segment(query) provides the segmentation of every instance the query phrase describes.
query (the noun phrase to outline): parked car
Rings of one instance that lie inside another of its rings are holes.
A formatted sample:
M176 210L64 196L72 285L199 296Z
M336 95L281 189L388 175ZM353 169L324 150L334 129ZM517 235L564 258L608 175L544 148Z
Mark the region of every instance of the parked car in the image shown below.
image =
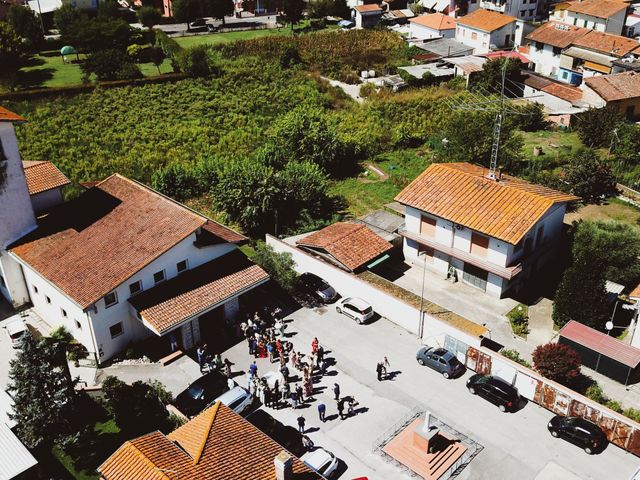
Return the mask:
M263 410L256 410L247 415L246 420L248 421L296 456L301 457L306 451L302 442L302 436L297 429L289 425L285 425L271 416L270 414Z
M299 288L303 291L314 296L324 303L330 303L338 297L335 289L319 276L309 272L306 272L299 276Z
M336 473L338 465L338 460L334 454L321 447L319 447L314 450L303 455L300 459L308 466L326 478L332 478Z
M213 33L220 31L218 26L211 23L207 23L206 27L207 27L208 32Z
M192 30L203 30L207 29L207 20L204 18L197 18L197 19L190 23L189 24L189 29Z
M337 313L345 315L355 320L359 324L363 324L374 315L374 312L372 306L362 299L355 297L349 297L338 302L336 309Z
M453 353L443 348L438 348L423 346L417 351L416 358L420 365L427 366L442 374L447 379L454 377L464 371L464 366Z
M552 418L548 424L548 429L552 436L556 438L562 438L580 447L588 454L593 454L602 450L608 441L606 436L599 426L581 417L566 417L557 415Z
M190 418L198 414L208 406L214 402L216 398L228 389L228 383L226 377L218 372L214 371L199 378L177 396L174 403L178 410L186 416Z
M17 319L7 323L4 327L13 348L19 348L21 339L25 336L30 334L27 326L23 320Z
M518 391L515 387L498 377L491 376L487 375L475 374L468 379L466 384L470 393L479 395L497 406L502 412L513 411L517 408L520 398Z
M254 402L254 397L245 389L239 386L237 386L232 389L224 393L215 399L213 403L219 401L228 407L236 413L241 414L247 410Z

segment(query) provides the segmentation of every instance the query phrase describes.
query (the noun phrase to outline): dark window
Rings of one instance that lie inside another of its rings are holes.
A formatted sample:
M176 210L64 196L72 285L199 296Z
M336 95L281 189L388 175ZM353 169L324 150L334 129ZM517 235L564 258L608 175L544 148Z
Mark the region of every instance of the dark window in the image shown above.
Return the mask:
M129 285L129 287L131 295L134 295L138 293L142 290L142 284L140 280L138 281L133 283Z
M32 288L33 286L34 293L37 293L35 294L39 293L37 286L33 285Z
M181 261L176 264L177 272L180 273L186 270L187 270L188 266L187 260L182 260L184 261Z
M115 291L114 291L104 296L105 305L107 308L118 303L117 295Z
M123 330L122 323L120 322L110 327L109 331L110 329L111 338L115 338L122 334L123 334Z
M61 310L62 316L66 318L67 317L67 313L65 309L61 308Z
M0 286L5 287L6 287L6 284L4 279L1 275L0 278Z
M82 327L79 321L77 320L75 320L75 325L77 329L81 330L82 328Z
M556 56L560 55L562 51L563 50L559 47L553 47L553 55Z
M156 284L165 280L165 271L163 270L157 272L153 274L154 282Z
M51 300L49 296L45 296L45 297L47 304L51 304Z

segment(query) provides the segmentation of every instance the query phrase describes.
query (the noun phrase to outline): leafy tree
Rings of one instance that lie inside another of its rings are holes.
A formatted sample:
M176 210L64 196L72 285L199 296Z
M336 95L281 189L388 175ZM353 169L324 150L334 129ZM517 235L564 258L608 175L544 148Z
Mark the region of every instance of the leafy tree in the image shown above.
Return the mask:
M4 85L7 89L11 90L15 85L17 81L17 72L20 69L26 53L24 46L20 38L12 27L6 22L0 22L0 85Z
M319 218L326 214L329 184L327 176L318 165L310 162L290 162L275 176L279 192L276 208L278 212L278 221L281 226L292 225L299 222L301 216L308 221Z
M100 0L98 7L98 16L107 19L115 19L120 18L119 7L117 0Z
M136 14L139 22L145 27L151 31L154 26L160 23L162 16L160 11L153 7L148 6L144 6L138 10Z
M615 195L616 191L616 180L608 164L601 159L595 151L591 150L583 150L576 155L564 169L564 179L567 182L572 193L582 198L585 203L599 203L603 197Z
M623 124L618 127L618 137L620 140L614 151L615 158L618 164L623 170L640 165L640 127L634 124Z
M196 18L204 16L205 10L205 6L203 0L175 0L172 2L173 18L178 22L187 24L187 29L190 29L189 23L196 19Z
M324 18L330 15L330 11L332 0L314 0L309 2L307 11L309 18L315 19Z
M125 52L115 49L98 50L89 56L81 65L85 81L88 81L93 73L99 81L112 80L121 80L135 78L141 78L142 74L139 69Z
M225 17L233 14L235 10L233 0L208 0L207 12L214 18L222 21L222 24L225 25Z
M613 130L621 125L624 121L624 117L614 106L608 106L603 108L591 108L585 112L581 113L576 116L576 123L575 127L578 133L579 138L586 146L594 148L597 147L609 147L611 143Z
M117 50L125 53L128 46L141 41L141 36L139 32L133 29L123 19L115 19L99 17L89 20L80 19L68 26L62 36L63 42L72 45L82 52L92 53L104 50Z
M528 102L523 105L519 106L520 115L514 118L514 121L517 122L517 127L526 132L531 132L549 129L550 123L546 118L542 104Z
M462 161L482 164L488 167L491 155L495 117L495 113L489 112L455 112L445 121L443 132L444 141L440 153L444 161ZM519 157L523 144L522 137L516 133L515 126L512 118L508 117L503 120L501 132L500 147L498 157L498 164L502 166L508 171L512 167L512 162Z
M152 63L156 66L159 75L161 74L160 67L164 61L165 57L163 50L159 47L154 46L149 49L149 58Z
M17 34L26 41L29 47L34 50L38 49L43 44L43 36L42 25L37 15L30 8L14 4L8 9L7 20Z
M572 319L596 329L602 329L609 318L611 312L605 289L605 276L603 271L592 270L592 265L585 262L581 262L566 269L559 284L554 297L553 312L552 316L554 323L561 328Z
M179 164L173 163L164 168L155 171L152 176L151 184L153 188L168 196L181 202L197 195L198 191L198 181L192 168L182 163Z
M263 268L278 285L288 292L293 292L296 286L298 275L294 268L295 264L290 253L286 252L278 253L269 245L262 241L257 241L255 248L255 253L252 260Z
M218 72L213 63L210 56L210 48L206 45L197 45L181 51L178 57L178 64L181 71L192 77L205 77Z
M506 68L505 75L505 96L515 96L509 92L519 89L518 85L522 82L523 78L521 71L522 65L520 61L516 59L504 58L497 58L485 62L482 70L471 77L470 88L499 94L502 89L502 79L503 69Z
M82 17L81 12L70 3L64 2L59 8L55 10L53 15L54 23L64 39L70 33L77 21L79 21Z
M61 362L64 352L56 341L38 341L29 335L25 335L21 341L20 349L15 359L10 361L9 385L8 389L14 400L14 413L9 415L17 424L18 434L23 442L31 449L41 445L48 447L70 435L75 430L72 421L76 399L75 382L70 379L66 369L66 360Z
M333 0L330 5L329 11L329 15L345 19L351 19L351 10L347 4L346 0Z
M127 434L135 436L144 434L157 429L166 431L170 428L169 415L165 405L170 402L172 398L161 383L157 382L148 383L137 381L129 385L113 376L109 376L104 379L102 386L107 406L121 430Z
M581 360L577 352L567 345L556 343L548 343L544 345L540 345L534 350L533 355L534 368L543 376L564 385L568 385L580 375L581 364Z
M291 25L291 29L293 32L294 25L301 21L303 17L303 13L305 6L304 0L282 0L282 14L285 21Z

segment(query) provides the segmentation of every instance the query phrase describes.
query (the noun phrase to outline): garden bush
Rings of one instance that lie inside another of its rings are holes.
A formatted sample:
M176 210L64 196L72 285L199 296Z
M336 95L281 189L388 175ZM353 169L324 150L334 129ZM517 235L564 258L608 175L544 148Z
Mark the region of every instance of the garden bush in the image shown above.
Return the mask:
M515 362L528 368L531 368L531 364L525 360L520 356L519 352L513 349L503 349L499 353L503 356Z
M510 324L513 332L517 335L525 337L529 333L528 324L528 309L526 305L520 304L506 314Z
M543 345L539 345L533 352L533 359L534 367L541 375L564 385L568 385L580 375L581 362L580 357L576 351L567 345L556 343L548 343Z

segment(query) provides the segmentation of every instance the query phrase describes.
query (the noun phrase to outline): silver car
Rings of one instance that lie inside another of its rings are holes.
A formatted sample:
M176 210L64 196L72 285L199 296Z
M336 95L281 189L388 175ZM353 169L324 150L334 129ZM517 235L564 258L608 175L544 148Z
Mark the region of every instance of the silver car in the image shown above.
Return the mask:
M339 463L337 457L332 453L320 447L319 447L314 450L305 454L300 458L304 463L315 471L327 478L334 478Z
M419 364L427 366L442 374L446 378L453 378L464 370L464 366L453 353L443 348L437 348L422 346L416 354L416 358Z
M346 315L354 320L359 324L363 324L372 317L373 317L374 313L372 306L363 299L355 297L349 297L338 302L336 309L337 313Z

